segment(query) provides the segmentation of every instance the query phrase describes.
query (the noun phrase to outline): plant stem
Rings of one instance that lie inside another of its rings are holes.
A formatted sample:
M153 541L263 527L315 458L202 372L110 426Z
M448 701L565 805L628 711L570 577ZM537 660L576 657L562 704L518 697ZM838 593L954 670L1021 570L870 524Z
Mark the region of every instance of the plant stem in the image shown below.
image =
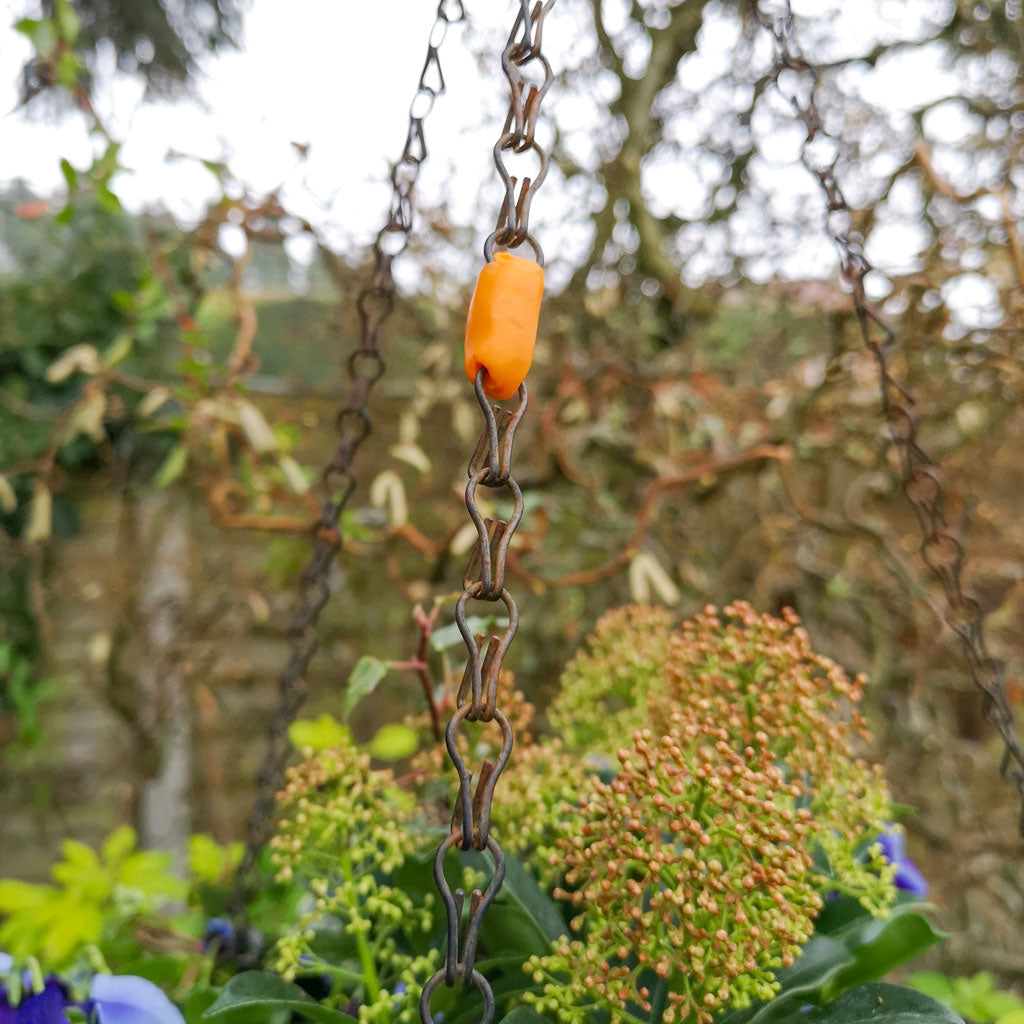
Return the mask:
M364 931L356 928L356 943L362 969L363 980L365 984L368 1003L373 1004L378 1000L381 990L371 950ZM341 853L340 862L343 877L345 881L345 899L353 917L361 917L355 889L355 878L350 854L347 849Z

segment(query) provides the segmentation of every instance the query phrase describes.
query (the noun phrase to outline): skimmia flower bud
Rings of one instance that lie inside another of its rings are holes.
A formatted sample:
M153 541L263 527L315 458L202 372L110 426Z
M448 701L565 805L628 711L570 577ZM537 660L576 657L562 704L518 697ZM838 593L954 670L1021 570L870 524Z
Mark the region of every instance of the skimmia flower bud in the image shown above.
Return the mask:
M270 845L281 880L302 880L313 897L312 908L300 918L295 928L280 939L276 949L276 967L287 979L306 978L315 981L326 1001L346 1006L355 1001L362 1024L396 1021L411 1024L417 1019L416 1006L421 986L436 968L436 955L415 956L415 939L433 928L432 899L417 905L408 894L387 881L403 864L410 847L408 830L412 817L411 799L396 788L391 772L372 769L369 756L346 738L335 748L317 754L289 771L284 790L278 795L284 818ZM337 979L332 965L317 957L313 947L318 930L328 924L341 927L354 942L366 951L363 982L354 984L350 972L341 972Z
M598 1009L613 1022L627 1019L627 1006L647 1007L654 983L667 984L665 1021L706 1023L727 1006L738 1009L774 995L774 969L792 964L809 936L824 892L840 887L874 913L885 913L894 898L893 878L901 863L876 842L864 856L864 841L884 832L891 801L881 772L858 758L858 744L867 732L856 707L864 684L815 651L795 615L761 616L739 601L720 611L712 607L675 629L667 611L633 606L604 616L585 650L569 664L547 718L557 736L519 757L504 777L503 828L515 850L574 907L573 934L527 965L540 989L527 997L537 1011L566 1024L578 1024Z

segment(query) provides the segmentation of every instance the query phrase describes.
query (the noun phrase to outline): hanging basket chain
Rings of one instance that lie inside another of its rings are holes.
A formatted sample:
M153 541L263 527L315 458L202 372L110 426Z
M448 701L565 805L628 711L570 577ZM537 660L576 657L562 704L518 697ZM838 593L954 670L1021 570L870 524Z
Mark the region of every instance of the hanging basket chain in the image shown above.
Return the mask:
M826 163L814 158L813 145L817 139L830 139L816 104L820 73L803 56L795 38L790 0L783 0L779 15L769 16L758 3L758 20L774 35L775 63L771 73L774 84L807 130L801 153L802 163L819 183L826 205L826 231L840 253L841 274L851 289L862 341L875 359L879 374L882 410L899 457L904 492L915 510L921 533L921 555L943 589L946 601L945 622L958 636L975 685L983 692L983 715L996 729L1004 744L1000 773L1019 788L1021 799L1020 832L1024 837L1024 752L1007 698L1005 664L989 652L984 632L984 614L978 601L965 591L963 579L965 552L963 542L947 520L947 501L939 465L918 441L914 398L893 376L886 358L896 342L895 332L866 297L865 278L873 269L863 251L862 239L852 230L852 214L835 174L838 158L838 146ZM797 77L797 87L788 92L779 80L786 71Z
M257 775L257 792L246 825L246 851L237 873L232 902L232 916L244 920L246 906L259 887L259 856L270 834L276 798L291 750L287 733L307 695L306 671L318 647L317 624L330 595L329 574L342 545L340 518L357 484L351 465L357 452L372 430L367 406L373 386L385 370L379 335L395 304L395 285L392 273L393 260L407 248L413 224L413 198L419 171L427 153L423 124L437 97L446 90L438 52L450 26L466 20L462 0L441 0L430 34L426 57L410 108L408 128L403 151L391 171L392 196L387 221L377 234L373 247L374 269L370 281L361 289L356 304L360 327L360 343L347 362L350 387L347 402L336 415L337 447L321 478L325 499L312 532L313 552L301 576L298 607L286 632L291 653L278 681L278 701L269 725L267 749Z
M514 410L491 405L484 389L486 370L477 372L473 387L484 419L483 432L468 465L465 502L478 535L454 615L467 649L468 660L453 713L445 732L445 745L460 782L449 834L438 847L432 870L447 917L445 964L425 983L419 1004L421 1024L432 1024L431 997L439 985L476 986L484 1003L478 1024L492 1024L495 1010L495 998L489 982L475 967L477 946L485 914L501 889L505 872L504 852L490 832L491 808L496 784L511 754L514 741L512 726L498 706L498 686L503 660L518 627L518 608L504 585L510 543L523 514L523 496L511 473L514 436L527 408L527 389L520 383ZM510 106L503 131L494 149L494 162L506 189L495 231L487 238L483 251L488 262L493 262L495 246L516 247L529 244L542 267L544 251L529 230L530 203L547 170L547 155L534 139L541 102L552 80L551 66L541 51L543 22L555 1L538 2L530 13L528 0L523 1L502 55L501 65L510 89ZM446 855L451 849L489 851L494 867L489 886L471 892L467 918L463 925L466 892L451 888L443 872ZM465 722L495 723L501 732L501 746L496 756L483 760L475 779L459 750L458 736ZM502 636L473 635L466 610L470 599L504 603L509 620ZM475 496L480 487L506 490L513 504L509 520L483 518ZM506 154L537 153L541 167L533 179L525 178L516 197L516 180L504 165ZM522 68L536 60L544 74L541 83L528 83Z

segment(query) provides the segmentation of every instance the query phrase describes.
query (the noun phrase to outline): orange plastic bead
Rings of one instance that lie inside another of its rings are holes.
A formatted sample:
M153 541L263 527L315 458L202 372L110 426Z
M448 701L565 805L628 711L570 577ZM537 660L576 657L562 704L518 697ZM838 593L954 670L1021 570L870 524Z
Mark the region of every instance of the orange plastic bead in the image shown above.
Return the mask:
M534 261L500 252L480 272L468 312L465 340L465 372L470 382L474 382L480 369L485 369L483 387L485 394L496 399L507 399L514 395L525 378L532 364L543 289L543 269Z

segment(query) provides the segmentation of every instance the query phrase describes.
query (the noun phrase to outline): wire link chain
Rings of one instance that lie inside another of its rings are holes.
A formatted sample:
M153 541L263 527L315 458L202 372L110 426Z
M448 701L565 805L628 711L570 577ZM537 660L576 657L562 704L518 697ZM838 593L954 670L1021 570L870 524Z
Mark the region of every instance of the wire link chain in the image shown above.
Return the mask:
M1000 772L1018 788L1021 799L1020 832L1024 838L1024 749L1016 733L1013 714L1006 697L1006 665L989 652L984 632L984 613L978 601L965 590L963 575L966 552L961 537L950 527L940 466L918 441L914 398L890 371L886 357L896 343L896 334L865 295L865 278L873 269L864 253L862 239L852 230L852 213L836 177L838 146L828 161L815 160L812 146L818 138L835 142L825 130L816 102L820 73L802 55L795 37L789 0L782 0L780 13L774 16L765 13L763 1L756 6L759 20L772 34L775 44L774 84L807 130L801 156L803 165L818 180L826 203L826 230L840 253L841 274L850 287L862 339L878 366L882 408L892 441L898 453L904 490L916 513L922 539L920 551L924 561L941 585L946 599L945 621L958 637L974 683L983 694L983 716L999 733L1004 746ZM779 80L786 71L796 75L798 88L788 92Z
M505 189L495 229L485 241L484 254L488 262L493 261L495 245L514 248L526 243L532 248L539 264L544 265L543 251L529 229L530 208L534 196L548 174L549 156L534 138L542 102L553 80L551 65L542 52L543 23L555 0L538 0L531 14L528 0L521 0L521 7L501 58L501 66L509 87L510 103L503 130L494 146L493 159ZM537 156L538 168L532 177L524 177L521 184L506 165L506 154L522 155L531 152ZM540 82L531 82L523 70L536 61L543 73Z
M409 111L409 121L403 152L389 175L393 191L387 220L378 233L373 247L374 269L370 281L362 288L356 303L360 327L360 345L346 361L350 385L347 401L336 416L337 446L320 479L326 496L312 534L313 551L300 580L298 606L286 633L291 653L278 681L278 701L269 725L267 750L257 774L257 793L246 824L246 851L238 871L232 901L232 915L240 919L259 885L258 858L271 832L276 798L291 750L287 732L307 696L306 672L318 647L317 624L330 595L329 575L342 545L340 518L357 484L351 467L354 457L371 432L372 422L367 406L373 387L385 370L379 335L396 302L392 264L407 247L413 225L414 193L421 165L428 155L423 124L437 98L446 88L438 53L450 26L464 21L466 16L462 0L441 0L430 34L426 57Z
M483 917L501 889L505 873L505 854L489 829L495 786L511 755L515 739L508 719L498 706L498 684L503 661L518 628L518 607L504 585L509 547L524 512L523 494L512 475L512 445L528 404L526 385L520 385L514 409L492 406L483 390L484 370L479 371L473 386L483 417L483 432L467 467L466 506L478 536L464 579L464 590L456 605L455 619L467 649L467 663L452 716L445 731L445 746L460 781L449 834L439 846L434 859L434 877L447 917L445 963L424 985L419 1005L421 1024L432 1024L430 1001L439 985L476 986L484 1003L478 1024L492 1024L496 999L488 981L474 966ZM494 149L494 163L507 189L496 229L485 242L484 255L491 262L495 245L513 247L527 243L543 266L543 251L529 230L529 204L547 172L547 157L534 138L541 102L552 79L551 66L541 51L544 18L555 1L537 2L531 14L528 0L523 0L500 61L510 90L510 107L502 133ZM488 851L494 864L489 885L470 894L468 912L463 924L466 894L460 887L453 891L444 874L444 861L451 849ZM476 774L468 767L458 745L459 735L466 722L494 723L501 732L499 753L482 761ZM466 613L469 601L502 602L509 620L501 636L474 635ZM540 157L541 171L532 179L524 179L518 199L515 194L516 180L506 169L504 154L533 151ZM508 492L513 508L508 520L483 518L475 498L480 487ZM521 69L536 60L545 75L541 84L528 85Z

